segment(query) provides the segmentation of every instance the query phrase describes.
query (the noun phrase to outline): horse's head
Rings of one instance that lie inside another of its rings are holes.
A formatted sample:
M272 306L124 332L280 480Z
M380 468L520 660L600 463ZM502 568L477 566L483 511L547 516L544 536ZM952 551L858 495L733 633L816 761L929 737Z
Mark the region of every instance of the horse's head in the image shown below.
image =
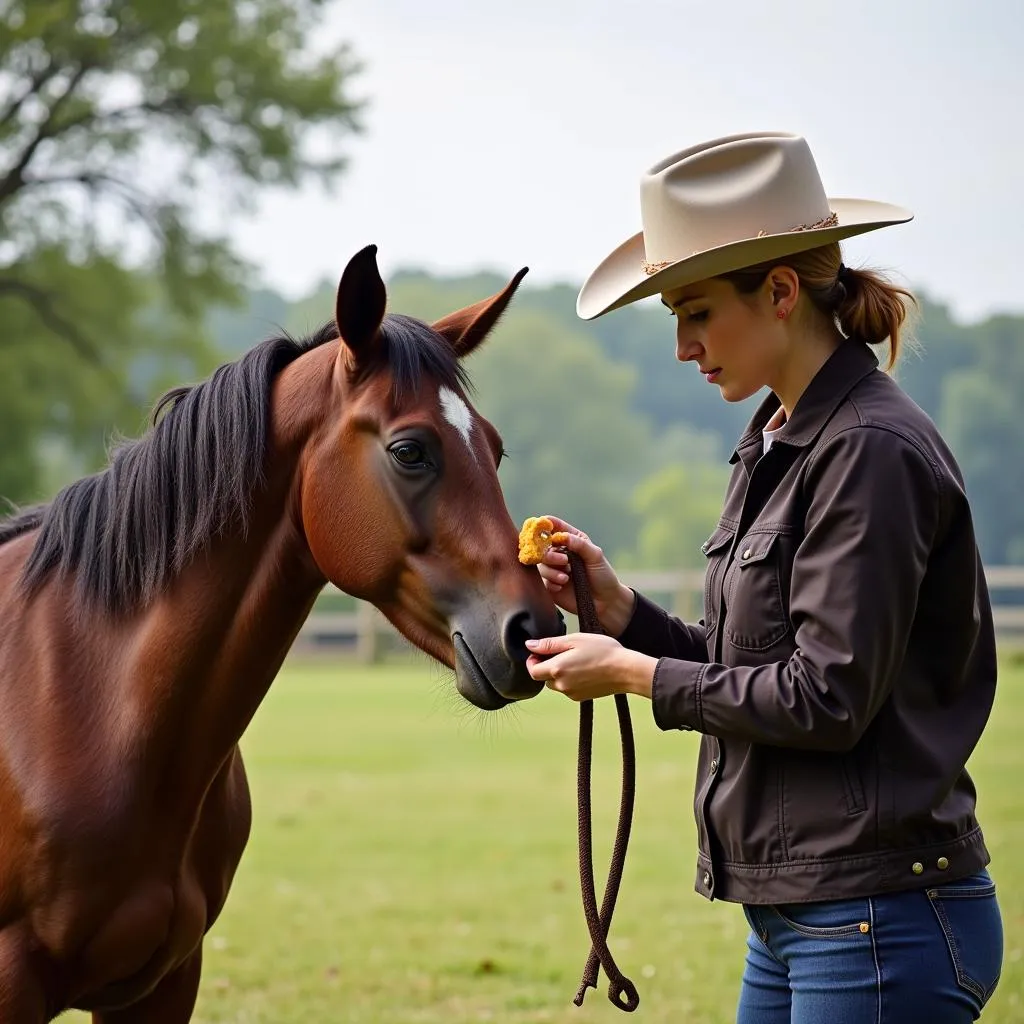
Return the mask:
M503 451L497 430L475 410L466 393L466 377L460 361L484 340L509 302L525 271L518 273L503 291L431 325L402 316L385 316L386 292L371 245L353 257L341 278L336 298L337 350L331 387L336 413L311 448L302 474L301 515L309 547L322 573L340 589L375 604L410 642L455 670L459 693L485 711L535 695L543 688L527 673L525 640L563 631L563 622L535 570L518 563L518 531L506 507L497 472Z

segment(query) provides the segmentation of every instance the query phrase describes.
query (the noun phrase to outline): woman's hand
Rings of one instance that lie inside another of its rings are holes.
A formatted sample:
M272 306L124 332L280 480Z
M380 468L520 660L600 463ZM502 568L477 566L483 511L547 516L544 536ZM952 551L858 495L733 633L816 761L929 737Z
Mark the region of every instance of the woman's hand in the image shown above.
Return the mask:
M531 653L527 660L527 668L533 678L576 701L594 699L618 693L632 693L650 698L657 659L626 648L609 636L595 633L577 633L564 636L525 641Z
M568 548L580 556L586 568L587 578L597 614L603 629L612 636L621 635L633 614L635 599L634 591L622 584L600 548L584 533L567 522L554 516L549 516L556 530L569 533ZM544 585L558 606L574 615L578 614L567 554L552 547L538 566Z

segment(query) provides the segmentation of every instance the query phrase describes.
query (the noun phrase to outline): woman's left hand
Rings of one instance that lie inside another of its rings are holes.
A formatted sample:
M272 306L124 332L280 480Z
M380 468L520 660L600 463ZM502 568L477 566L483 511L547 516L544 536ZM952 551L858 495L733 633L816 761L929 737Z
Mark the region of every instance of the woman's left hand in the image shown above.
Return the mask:
M576 701L594 699L618 693L631 693L650 697L656 659L624 647L612 637L596 633L585 632L526 641L531 653L527 660L527 668L534 679Z

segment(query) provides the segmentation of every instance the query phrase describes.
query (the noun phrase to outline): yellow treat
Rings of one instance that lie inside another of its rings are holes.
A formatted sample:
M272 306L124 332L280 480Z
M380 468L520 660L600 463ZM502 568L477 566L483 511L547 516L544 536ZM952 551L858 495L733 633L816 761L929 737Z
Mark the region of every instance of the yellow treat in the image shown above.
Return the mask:
M555 531L553 522L548 516L527 518L519 534L519 561L524 564L531 565L540 563L549 549L554 545L562 545L567 544L569 536L567 532Z

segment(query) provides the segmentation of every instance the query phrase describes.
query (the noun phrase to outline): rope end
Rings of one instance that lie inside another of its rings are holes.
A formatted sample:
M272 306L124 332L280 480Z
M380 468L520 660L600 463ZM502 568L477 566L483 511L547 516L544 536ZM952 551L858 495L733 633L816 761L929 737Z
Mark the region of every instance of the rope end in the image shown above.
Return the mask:
M590 983L584 980L581 984L573 1000L574 1004L579 1007L583 1005L584 1000L587 988L594 988L596 991L596 984Z

